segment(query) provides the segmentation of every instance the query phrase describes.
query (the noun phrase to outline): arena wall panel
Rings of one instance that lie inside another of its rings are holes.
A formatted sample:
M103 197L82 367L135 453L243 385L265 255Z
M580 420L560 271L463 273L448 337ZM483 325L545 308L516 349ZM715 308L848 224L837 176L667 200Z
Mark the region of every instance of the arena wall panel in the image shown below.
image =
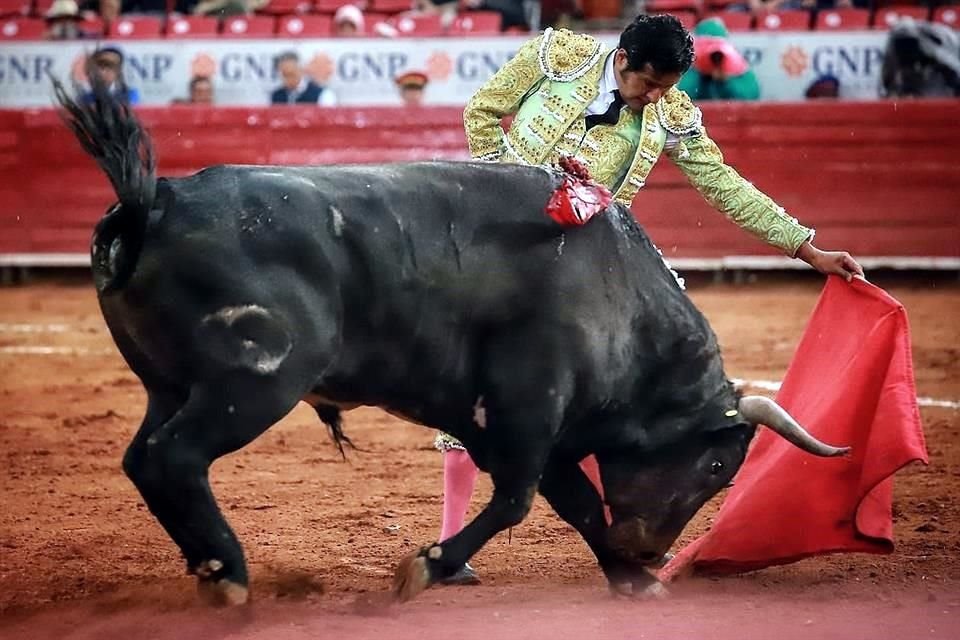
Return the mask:
M910 257L917 264L960 265L960 184L956 151L960 146L960 101L909 101L903 102L760 104L734 103L702 105L709 132L724 152L727 161L804 223L817 229L818 245L846 249L877 264ZM365 163L438 159L468 160L460 109L439 107L410 111L390 108L328 109L288 107L256 109L175 107L138 110L156 143L162 175L185 175L216 163L285 164ZM80 149L53 110L0 110L0 264L48 263L60 255L65 263L83 262L92 228L114 197L105 178ZM668 257L715 266L721 258L774 257L777 253L743 232L706 204L665 157L635 202L633 210ZM757 265L791 266L773 259Z

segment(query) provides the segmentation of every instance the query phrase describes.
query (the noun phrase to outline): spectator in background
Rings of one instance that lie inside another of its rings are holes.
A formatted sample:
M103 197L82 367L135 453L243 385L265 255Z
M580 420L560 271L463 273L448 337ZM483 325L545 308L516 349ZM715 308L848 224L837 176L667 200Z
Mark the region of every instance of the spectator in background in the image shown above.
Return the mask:
M211 77L205 76L195 76L190 80L189 87L189 94L188 103L196 105L212 105L214 102L214 91Z
M349 37L361 35L365 32L365 20L361 9L355 5L347 4L338 8L334 15L333 22L333 29L334 35L341 37Z
M686 92L694 100L758 100L760 93L758 82L755 75L744 58L729 41L729 34L722 20L716 16L700 22L693 31L695 58L694 63L682 77L676 88Z
M898 21L890 30L886 46L881 74L880 95L884 97L960 97L960 34L946 25L915 20L907 17Z
M830 74L822 74L815 79L808 87L805 92L805 97L809 99L834 99L839 97L840 84L838 78Z
M46 27L45 40L71 40L85 37L79 26L82 20L77 2L73 0L55 0L45 15Z
M421 107L423 103L426 85L428 84L428 77L425 73L417 71L407 71L397 76L395 80L404 107Z
M193 15L203 15L217 17L224 17L244 15L250 15L269 4L269 0L201 0L192 10Z
M208 106L213 104L213 88L212 79L207 76L195 75L191 79L188 85L188 94L186 98L178 98L173 100L172 104L177 105L204 105Z
M88 73L96 74L115 98L130 105L135 105L139 103L139 92L134 88L128 87L125 81L123 70L124 59L123 52L117 47L109 45L98 48L92 55L87 66ZM91 102L95 99L92 90L88 89L82 93L82 99L87 102Z
M98 14L105 24L110 24L120 17L122 10L122 4L121 0L99 0L97 11Z
M282 79L282 85L271 93L271 104L317 104L321 106L334 106L338 103L335 93L327 87L321 86L305 75L300 65L299 57L296 52L290 51L279 55L276 60L276 69Z

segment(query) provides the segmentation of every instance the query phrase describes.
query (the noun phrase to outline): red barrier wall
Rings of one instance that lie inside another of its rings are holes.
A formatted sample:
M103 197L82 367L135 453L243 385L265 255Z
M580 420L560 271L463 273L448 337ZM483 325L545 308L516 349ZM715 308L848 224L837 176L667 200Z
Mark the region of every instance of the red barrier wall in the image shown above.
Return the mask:
M912 101L904 102L771 104L703 104L705 122L732 165L806 224L817 228L820 247L844 247L859 256L960 256L960 162L960 101ZM307 164L341 162L373 162L468 158L459 108L431 108L413 112L386 108L325 110L313 108L216 109L172 108L139 110L155 141L162 175L183 175L215 163ZM113 199L107 180L83 153L53 111L0 111L0 253L86 253L92 227ZM734 255L775 255L774 251L745 234L704 203L665 157L635 202L634 211L667 256L711 258Z

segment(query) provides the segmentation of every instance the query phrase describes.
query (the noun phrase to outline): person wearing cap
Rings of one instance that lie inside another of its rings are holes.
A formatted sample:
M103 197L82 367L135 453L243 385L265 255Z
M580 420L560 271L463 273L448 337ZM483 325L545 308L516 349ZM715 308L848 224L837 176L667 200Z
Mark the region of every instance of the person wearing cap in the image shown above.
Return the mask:
M425 73L418 71L407 71L398 75L395 79L403 105L407 107L419 107L423 105L425 89L428 82L428 77Z
M760 96L760 88L755 74L745 59L729 40L729 33L720 17L712 17L700 22L693 30L695 61L677 85L677 89L686 92L692 100L757 100Z
M86 37L78 25L82 20L76 0L55 0L44 16L46 27L45 40L70 40Z
M122 50L112 44L98 48L91 56L88 67L88 73L94 73L116 99L129 105L137 105L140 100L139 92L134 88L127 86L124 77L123 69L124 57ZM95 98L93 90L88 90L83 94L82 99L91 103Z
M334 33L336 36L347 37L363 35L365 30L365 22L363 14L360 8L352 4L346 4L338 8L334 15L333 21Z

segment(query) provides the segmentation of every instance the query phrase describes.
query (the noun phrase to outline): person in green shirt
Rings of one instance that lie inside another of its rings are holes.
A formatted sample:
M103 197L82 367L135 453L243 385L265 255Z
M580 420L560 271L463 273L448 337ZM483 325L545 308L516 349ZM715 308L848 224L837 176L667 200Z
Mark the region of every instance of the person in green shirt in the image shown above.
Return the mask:
M678 89L687 93L692 100L757 100L760 96L760 88L755 74L743 56L737 51L729 40L729 34L721 18L713 17L700 22L693 31L695 58L695 62L683 76L677 85Z

